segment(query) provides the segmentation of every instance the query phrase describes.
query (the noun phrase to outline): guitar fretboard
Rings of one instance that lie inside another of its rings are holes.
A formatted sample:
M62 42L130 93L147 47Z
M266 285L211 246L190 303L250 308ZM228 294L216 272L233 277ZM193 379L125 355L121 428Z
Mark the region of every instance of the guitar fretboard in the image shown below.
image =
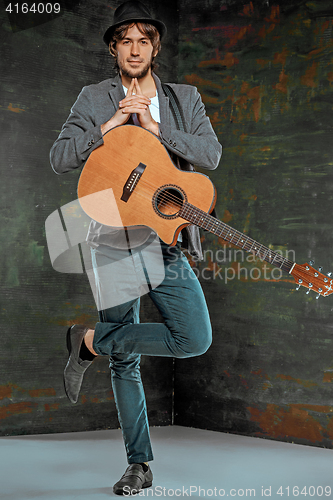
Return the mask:
M212 216L185 201L179 213L179 215L187 221L202 228L216 235L226 241L247 252L251 253L261 260L269 263L274 266L279 268L288 273L293 269L294 262L283 257L280 253L273 251L267 247L250 238L244 234L236 230Z

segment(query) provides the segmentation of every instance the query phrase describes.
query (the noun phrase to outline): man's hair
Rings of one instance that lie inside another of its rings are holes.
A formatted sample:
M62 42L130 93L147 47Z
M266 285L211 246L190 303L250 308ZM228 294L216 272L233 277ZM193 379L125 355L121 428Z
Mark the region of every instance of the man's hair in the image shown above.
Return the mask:
M136 22L130 21L119 26L115 29L112 37L109 44L109 49L110 53L114 58L115 66L114 64L115 69L119 72L119 67L117 61L117 55L118 55L116 47L117 43L125 38L128 30L132 26L136 25L141 33L148 37L152 44L153 48L153 52L157 52L156 53L152 60L152 70L156 69L157 65L154 60L161 48L160 36L159 32L155 26L151 24L143 22Z

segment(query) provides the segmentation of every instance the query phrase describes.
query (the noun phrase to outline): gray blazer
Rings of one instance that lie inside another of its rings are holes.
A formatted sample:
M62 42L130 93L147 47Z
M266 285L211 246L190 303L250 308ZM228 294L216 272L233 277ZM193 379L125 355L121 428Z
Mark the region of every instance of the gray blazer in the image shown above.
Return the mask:
M53 169L58 175L83 166L92 151L103 144L101 125L109 120L117 111L119 103L125 96L120 76L115 77L83 88L72 108L70 114L50 152L50 160ZM193 170L192 164L205 169L212 170L216 168L221 157L222 149L214 132L197 89L193 86L176 84L169 84L175 92L180 102L185 120L186 132L179 131L169 106L169 99L164 93L159 78L153 74L157 89L160 111L160 140L166 148L177 167L183 170ZM186 241L189 252L197 257L202 259L202 254L198 227L188 226L183 234ZM102 243L108 244L108 230L100 224L93 221L89 230L88 241L94 244Z

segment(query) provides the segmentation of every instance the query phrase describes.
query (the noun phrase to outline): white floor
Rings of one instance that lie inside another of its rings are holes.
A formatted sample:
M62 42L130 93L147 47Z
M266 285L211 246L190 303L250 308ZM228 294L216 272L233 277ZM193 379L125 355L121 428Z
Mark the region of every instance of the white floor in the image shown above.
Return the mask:
M143 490L136 496L167 498L171 497L194 498L248 498L253 497L278 499L297 498L307 500L312 498L333 499L333 450L282 443L273 441L174 426L151 429L155 458L151 465L154 475L153 487ZM0 500L46 499L51 500L103 500L113 496L112 486L121 476L127 466L120 430L0 438Z

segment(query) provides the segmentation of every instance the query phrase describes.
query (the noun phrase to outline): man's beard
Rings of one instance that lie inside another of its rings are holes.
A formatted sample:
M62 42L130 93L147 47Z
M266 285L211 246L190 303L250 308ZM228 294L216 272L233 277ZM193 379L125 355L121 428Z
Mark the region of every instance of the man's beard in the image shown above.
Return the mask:
M129 69L125 68L119 60L117 61L122 76L124 76L130 78L135 78L140 79L146 76L149 71L150 70L153 58L151 58L151 60L138 72L138 70L129 68Z

